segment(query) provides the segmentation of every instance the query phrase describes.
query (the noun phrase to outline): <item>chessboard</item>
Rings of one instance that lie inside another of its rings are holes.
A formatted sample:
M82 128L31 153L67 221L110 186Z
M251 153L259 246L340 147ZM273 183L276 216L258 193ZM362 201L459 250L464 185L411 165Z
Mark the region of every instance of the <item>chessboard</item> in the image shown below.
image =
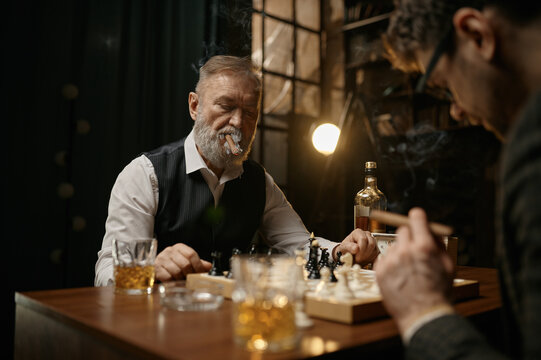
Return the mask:
M309 316L348 324L352 324L388 316L383 304L381 295L375 279L375 272L371 270L359 269L354 266L343 276L347 276L347 290L344 285L344 279L339 279L337 283L325 283L321 281L311 287L305 295L304 311ZM479 296L479 282L474 280L455 279L453 285L453 297L456 301Z
M305 277L304 284L306 289L304 297L304 311L308 316L348 324L352 324L388 316L383 304L381 295L375 279L375 271L363 269L357 266L344 266L337 273L338 282L329 282L325 276L321 279L309 279ZM204 287L209 281L222 285L224 298L231 299L235 284L235 280L220 276L213 276L205 273L188 274L186 284L187 288L196 289ZM455 279L453 284L454 298L457 301L479 296L479 281L463 279Z

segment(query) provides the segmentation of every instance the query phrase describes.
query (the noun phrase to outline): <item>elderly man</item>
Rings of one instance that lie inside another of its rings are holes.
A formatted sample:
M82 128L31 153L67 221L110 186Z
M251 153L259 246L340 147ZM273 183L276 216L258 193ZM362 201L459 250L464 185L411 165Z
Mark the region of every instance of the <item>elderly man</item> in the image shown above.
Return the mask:
M427 85L448 89L454 97L450 113L456 117L468 116L477 119L505 142L499 182L498 234L497 245L505 318L504 322L496 324L510 336L509 355L515 358L541 358L541 232L541 41L541 6L539 2L492 0L403 0L397 2L386 37L395 63L400 68L425 72L417 86L420 91ZM406 345L407 358L432 359L496 359L504 356L488 346L485 340L467 321L455 314L449 297L452 281L453 266L440 241L429 232L425 211L417 208L410 211L411 226L398 229L398 241L375 266L377 279L387 308L395 320Z
M155 264L157 281L184 278L188 273L209 271L212 251L217 251L229 256L234 248L247 249L258 230L267 244L278 251L293 254L295 249L308 245L309 233L270 175L259 164L247 158L255 135L261 98L261 80L250 59L227 56L214 56L200 70L200 76L195 92L190 93L188 99L190 115L195 122L193 130L186 138L146 153L135 159L120 173L112 190L105 234L96 266L95 286L106 285L113 281L111 246L113 237L132 238L157 236L159 252ZM356 229L339 244L319 238L321 245L332 249L333 256L339 251L352 253L357 263L363 264L372 262L378 254L376 243L370 233Z

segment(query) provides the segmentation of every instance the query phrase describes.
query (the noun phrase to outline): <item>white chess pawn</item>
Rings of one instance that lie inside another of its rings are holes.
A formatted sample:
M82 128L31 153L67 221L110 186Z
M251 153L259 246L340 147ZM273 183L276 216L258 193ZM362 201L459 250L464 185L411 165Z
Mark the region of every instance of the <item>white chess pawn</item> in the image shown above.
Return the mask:
M295 317L295 321L297 328L305 329L313 326L313 322L310 318L304 311L304 306L297 303L296 306Z
M295 301L295 322L297 327L300 328L305 329L313 326L313 322L305 312L304 307L304 297L305 291L297 291L297 297ZM306 286L300 283L305 283L305 280L301 280L296 284L301 287Z
M296 258L296 269L297 273L295 274L297 278L296 280L295 307L295 320L297 328L308 328L313 326L313 322L304 311L304 300L305 294L310 290L306 281L305 268L305 261L304 250L300 249L295 250Z
M352 273L352 280L349 287L355 294L360 291L363 290L364 286L362 282L361 268L359 264L354 264L356 265L353 265L351 273Z
M348 282L348 276L349 269L346 267L341 267L334 272L338 280L337 284L334 291L334 298L337 300L345 300L345 301L349 300L354 299L354 295L349 287Z
M321 279L316 288L315 291L316 296L317 296L324 299L329 298L332 294L329 288L330 274L330 269L327 267L323 267L320 271Z

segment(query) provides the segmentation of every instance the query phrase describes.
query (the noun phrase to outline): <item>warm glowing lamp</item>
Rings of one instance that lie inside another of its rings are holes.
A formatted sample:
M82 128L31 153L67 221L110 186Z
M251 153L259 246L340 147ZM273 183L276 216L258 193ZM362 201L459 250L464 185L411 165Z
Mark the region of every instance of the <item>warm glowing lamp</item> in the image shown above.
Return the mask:
M330 123L326 123L318 126L314 131L312 137L312 143L316 150L325 155L329 155L334 152L338 142L340 134L340 129L335 125Z

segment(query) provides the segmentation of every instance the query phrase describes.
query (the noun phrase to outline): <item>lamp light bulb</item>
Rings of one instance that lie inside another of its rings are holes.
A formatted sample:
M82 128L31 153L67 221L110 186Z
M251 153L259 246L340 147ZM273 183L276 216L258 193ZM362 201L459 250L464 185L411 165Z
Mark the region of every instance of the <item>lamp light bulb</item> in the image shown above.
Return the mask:
M325 155L331 155L335 150L339 139L340 133L340 129L336 125L329 123L324 124L320 125L314 130L312 137L312 142L315 149L319 152Z

